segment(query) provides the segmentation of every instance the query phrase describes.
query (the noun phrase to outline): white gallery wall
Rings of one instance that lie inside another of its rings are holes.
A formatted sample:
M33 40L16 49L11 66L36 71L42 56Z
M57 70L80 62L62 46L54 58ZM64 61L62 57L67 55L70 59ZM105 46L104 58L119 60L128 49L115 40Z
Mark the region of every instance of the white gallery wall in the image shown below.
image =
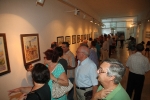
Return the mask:
M38 33L39 35L39 40L40 50L41 60L37 62L43 62L43 56L44 58L43 52L49 48L50 48L50 46L51 42L56 41L58 36L68 36L86 34L94 33L98 33L99 31L98 26L94 25L88 21L73 15L73 13L67 13L66 11L73 9L74 9L62 3L57 0L45 0L45 4L43 6L37 5L36 4L36 0L0 0L0 33L5 33L6 35L7 44L9 59L11 72L2 76L0 76L0 100L18 100L13 96L8 97L8 93L7 91L14 88L22 86L27 86L28 84L26 78L26 71L24 67L23 60L21 44L20 35L23 34L27 34ZM75 55L76 49L79 45L79 43L75 43L77 44L71 44L70 47L71 50ZM81 6L85 9L87 8L90 9L85 5ZM92 11L88 10L89 12L86 13L93 13Z

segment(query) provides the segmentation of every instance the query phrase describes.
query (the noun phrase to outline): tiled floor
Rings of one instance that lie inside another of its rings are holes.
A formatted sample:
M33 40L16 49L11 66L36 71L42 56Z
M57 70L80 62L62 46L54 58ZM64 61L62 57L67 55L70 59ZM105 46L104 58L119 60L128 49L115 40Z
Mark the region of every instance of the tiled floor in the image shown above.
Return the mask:
M111 58L115 58L118 59L125 65L126 62L129 55L128 53L128 49L126 48L126 44L123 49L121 49L118 47L116 48L117 52L111 55ZM145 76L145 80L143 89L142 93L142 97L141 100L150 100L150 70ZM128 76L128 69L127 69L122 81L121 82L122 86L126 89L127 80Z

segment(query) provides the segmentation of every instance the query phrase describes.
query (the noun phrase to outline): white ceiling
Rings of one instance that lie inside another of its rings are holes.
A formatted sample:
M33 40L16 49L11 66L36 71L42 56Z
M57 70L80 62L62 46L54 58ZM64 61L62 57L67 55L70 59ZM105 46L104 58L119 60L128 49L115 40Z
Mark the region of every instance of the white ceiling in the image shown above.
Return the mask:
M81 0L84 2L96 13L97 13L100 18L102 19L124 17L136 17L140 14L144 12L148 12L146 13L150 14L150 0Z

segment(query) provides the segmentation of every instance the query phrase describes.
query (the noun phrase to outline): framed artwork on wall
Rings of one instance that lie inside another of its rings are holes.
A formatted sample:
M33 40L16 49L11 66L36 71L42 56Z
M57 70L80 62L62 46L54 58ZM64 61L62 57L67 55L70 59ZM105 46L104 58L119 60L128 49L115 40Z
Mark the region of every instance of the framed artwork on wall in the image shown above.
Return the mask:
M77 43L81 42L80 41L80 35L77 35Z
M84 34L84 40L86 40L86 34Z
M147 31L145 35L146 38L150 38L150 31Z
M23 57L24 65L35 62L40 60L40 54L39 39L39 35L37 34L21 34L21 39L22 51Z
M76 42L76 35L72 35L72 44L75 44Z
M57 37L57 42L60 47L63 41L64 43L64 36L61 36Z
M65 36L65 42L69 42L67 43L71 44L71 37L69 36Z
M87 40L89 40L89 36L90 35L86 34L87 36Z
M81 41L82 43L84 39L84 35L81 35Z
M9 62L8 53L6 39L6 35L4 33L0 33L0 76L4 75L5 74L10 73L10 66Z

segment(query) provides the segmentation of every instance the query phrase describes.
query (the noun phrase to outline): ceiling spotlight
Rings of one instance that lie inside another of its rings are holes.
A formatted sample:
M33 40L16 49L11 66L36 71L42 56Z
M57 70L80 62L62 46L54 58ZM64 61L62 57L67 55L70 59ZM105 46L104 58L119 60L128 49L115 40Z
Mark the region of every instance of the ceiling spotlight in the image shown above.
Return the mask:
M79 15L80 11L80 9L79 11L76 7L75 10L74 15Z
M91 23L94 23L94 18L91 19L93 20L90 20Z

